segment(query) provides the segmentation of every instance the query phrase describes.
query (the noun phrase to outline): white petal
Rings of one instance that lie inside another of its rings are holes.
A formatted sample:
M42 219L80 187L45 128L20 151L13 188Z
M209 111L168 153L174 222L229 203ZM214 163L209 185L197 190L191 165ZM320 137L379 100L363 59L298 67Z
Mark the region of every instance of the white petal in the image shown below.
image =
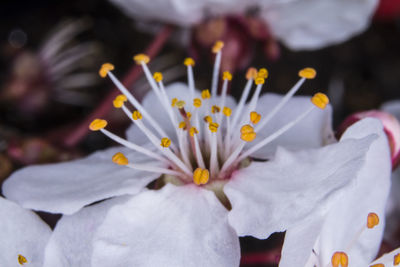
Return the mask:
M315 49L342 42L363 31L369 24L370 19L377 5L378 0L338 0L334 1L324 0L298 0L294 1L281 1L272 5L269 1L263 1L264 9L261 16L266 20L274 35L284 42L289 48L296 49Z
M20 266L18 262L18 255L21 255L25 257L29 266L41 267L43 262L45 246L51 234L51 230L37 215L30 211L22 208L16 204L10 201L0 197L0 266Z
M395 116L399 121L400 119L400 101L398 100L392 100L394 101L389 101L384 103L381 107L382 110L386 112L390 113Z
M93 237L99 226L103 223L104 219L109 211L114 205L121 204L128 200L130 196L124 196L108 200L102 202L82 209L78 212L72 215L65 215L59 220L47 245L45 254L44 267L59 267L82 266L90 266L93 247Z
M331 125L332 115L332 109L329 104L324 110L316 109L292 128L275 140L252 155L259 158L271 158L275 153L277 146L280 146L296 150L308 148L316 148L330 143L333 136ZM257 134L257 140L261 140L295 119L312 106L310 97L301 96L297 96L291 98L288 102ZM257 106L257 111L264 117L276 106L283 96L269 93L261 96Z
M385 267L395 267L399 265L394 266L394 257L399 254L400 254L400 248L398 248L388 253L384 254L384 255L377 259L369 265L371 266L375 264L384 264Z
M366 155L366 161L357 175L355 183L345 191L332 207L328 214L320 235L319 245L316 249L320 252L323 265L328 264L334 252L339 251L343 251L347 253L351 262L356 263L356 266L364 266L374 259L379 248L385 223L385 208L390 186L391 167L389 146L381 122L375 119L368 118L360 121L350 127L342 136L341 140L350 140L353 138L362 138L372 133L380 136L371 145ZM366 229L358 239L356 235L358 231L365 226L367 217L370 212L375 212L380 217L380 224L372 229ZM354 238L356 242L352 246L350 244Z
M159 174L134 170L126 167L114 164L111 159L116 152L121 152L125 154L130 161L138 163L142 162L156 165L160 165L160 163L127 149L119 147L116 147L94 153L86 158L64 163L42 165L27 167L14 173L11 177L6 180L3 185L3 193L6 197L19 203L24 207L55 213L73 214L84 206L100 200L115 196L127 194L135 194L141 190L150 182L159 176Z
M230 267L239 265L240 251L238 239L235 232L229 225L227 219L227 211L220 203L212 192L200 188L193 185L178 187L169 184L159 191L147 191L139 194L123 205L114 206L97 232L97 241L94 246L92 265L98 267L105 266L109 267L116 266L174 266L178 267L199 266L222 266Z
M240 236L249 235L259 238L267 238L272 232L288 230L316 212L324 212L331 198L351 183L362 165L365 154L370 144L377 136L373 135L359 140L348 140L321 148L292 152L279 148L274 159L267 162L253 162L247 167L234 172L231 179L225 186L224 190L232 205L232 209L229 214L229 221Z

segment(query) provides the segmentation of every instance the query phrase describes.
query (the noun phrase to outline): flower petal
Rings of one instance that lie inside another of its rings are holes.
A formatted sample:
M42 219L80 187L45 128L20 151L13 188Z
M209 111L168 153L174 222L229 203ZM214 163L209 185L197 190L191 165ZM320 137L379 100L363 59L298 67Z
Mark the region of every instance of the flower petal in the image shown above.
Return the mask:
M127 194L135 194L142 190L147 184L159 176L159 174L141 171L137 171L126 167L114 164L111 160L112 156L117 152L122 152L126 155L128 159L137 163L143 162L155 165L160 165L161 163L127 149L119 147L116 147L94 153L86 158L64 163L27 167L14 173L3 184L3 194L8 198L17 202L26 208L30 208L55 213L73 214L84 206L100 200L115 196Z
M92 266L127 266L226 266L239 266L240 251L238 239L234 230L229 226L227 218L227 211L220 203L213 193L192 185L177 187L169 184L159 191L146 191L134 197L125 204L114 206L97 232L94 248Z
M372 133L379 135L379 138L372 143L366 155L365 163L357 175L356 182L350 187L344 193L335 203L327 215L326 220L320 234L319 244L316 249L324 266L329 263L334 252L339 251L343 251L347 253L352 262L356 262L358 266L365 266L374 259L380 246L385 223L385 208L390 188L391 165L389 145L381 123L375 119L367 118L356 123L347 130L340 140L349 140L355 138L362 138ZM372 229L366 229L359 238L357 235L361 229L366 227L367 215L372 212L376 213L380 219L380 223Z
M282 41L291 49L315 49L342 42L361 32L368 26L371 16L375 9L378 1L376 0L366 0L368 1L356 0L351 1L343 0L331 1L309 0L300 0L296 1L280 1L280 3L271 4L268 0L260 4L265 6L261 15L267 22L275 36Z
M286 230L297 225L308 216L313 216L324 212L330 199L344 188L349 185L363 164L364 157L370 144L378 136L370 135L359 140L353 139L334 144L318 149L314 149L292 152L279 148L274 159L267 162L253 162L247 167L234 172L231 179L225 186L224 190L232 205L232 209L228 216L231 224L240 236L251 235L257 238L266 238L273 232Z
M131 196L122 196L93 205L82 209L78 212L72 215L65 215L59 220L47 245L45 254L44 267L59 267L82 266L91 266L91 259L93 247L93 237L98 228L103 222L109 211L114 205L121 204L128 200Z
M252 156L260 158L271 158L275 153L277 147L281 146L295 150L309 148L316 148L331 143L334 138L331 126L332 110L330 105L323 110L315 110L285 133L269 144L256 152ZM261 140L273 133L288 123L292 121L312 106L310 97L296 96L291 98L288 102L257 134L257 139ZM257 111L264 117L279 103L283 96L269 93L264 95L259 99Z
M16 204L10 201L0 197L0 262L0 266L18 266L18 259L19 255L23 256L26 259L29 266L42 266L43 262L45 246L51 234L51 230L37 215L30 211L22 208Z
M395 267L399 265L397 264L396 266L394 263L394 258L395 256L400 254L400 248L398 248L388 253L384 254L384 255L377 259L369 265L371 266L375 264L384 264L385 267Z

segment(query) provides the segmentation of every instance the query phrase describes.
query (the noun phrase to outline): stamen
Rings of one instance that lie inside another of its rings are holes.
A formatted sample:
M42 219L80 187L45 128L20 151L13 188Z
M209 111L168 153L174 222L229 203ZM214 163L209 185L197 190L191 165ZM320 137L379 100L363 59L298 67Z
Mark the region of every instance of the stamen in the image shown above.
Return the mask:
M374 228L375 226L379 224L379 216L375 213L369 213L367 219L367 227L370 229Z
M157 167L151 165L145 164L134 164L130 163L126 165L126 166L132 169L157 173L171 175L184 178L185 179L186 177L180 172L169 169Z
M193 106L197 108L200 108L202 104L202 102L200 98L194 98L193 101Z
M89 124L89 129L93 131L97 131L102 129L106 127L107 125L108 124L106 120L100 119L95 119L95 121L94 119L90 125Z
M212 121L212 117L208 115L207 115L203 118L204 122L209 123L213 122Z
M198 130L194 127L191 127L189 131L190 136L192 137L196 134L198 134Z
M197 185L207 184L207 183L209 180L209 171L206 169L201 168L197 168L193 173L193 182Z
M218 123L210 122L209 125L209 129L212 133L216 133L218 129L219 126Z
M114 154L112 158L112 161L117 164L120 165L127 165L129 162L125 155L123 153L119 152L115 154Z
M136 110L136 111L133 112L132 115L133 120L141 120L142 118L142 116L140 112Z
M335 252L332 257L331 259L332 267L348 267L348 257L346 253L344 252Z
M171 144L171 140L169 138L165 137L161 139L161 146L165 148L168 148Z
M184 108L185 104L186 104L185 101L181 100L180 100L176 102L176 105L178 109L180 109Z
M325 94L321 93L318 93L314 95L311 100L314 105L321 109L323 109L325 108L328 103L329 105L329 100L327 96Z
M27 260L23 255L19 254L18 255L18 263L21 265L23 265L28 262Z
M258 77L262 78L267 79L269 74L267 69L266 68L262 68L258 71L257 76Z
M210 96L210 91L207 89L206 89L201 92L201 96L204 101L204 99L208 99L212 96Z
M177 102L178 102L178 99L177 98L173 98L171 101L171 107L175 107Z
M315 69L311 68L305 68L301 70L300 70L298 74L301 77L307 79L314 79L316 75L316 73Z
M226 117L230 117L232 113L232 110L228 107L224 107L223 109L223 113Z
M261 115L254 111L253 110L250 114L250 120L253 124L257 124L260 120L261 119Z
M114 65L113 65L109 63L103 63L99 71L99 75L103 78L105 78L107 76L108 72L114 70Z
M127 100L127 97L125 95L121 94L119 95L115 98L113 102L113 106L116 108L121 108Z
M193 59L189 57L184 60L184 65L188 66L187 67L187 69L188 81L191 98L193 98L195 94L194 78L193 71L193 67L195 64L194 60Z
M154 80L158 83L159 82L163 80L163 76L161 72L155 72L153 75Z
M144 63L144 64L148 64L150 60L149 56L148 56L145 54L138 54L134 56L133 59L136 63L138 65L140 65Z
M396 265L400 265L400 253L398 254L397 254L394 256L393 265L398 266Z
M186 125L185 121L181 121L179 124L179 128L183 130L186 130Z
M196 161L199 167L204 168L205 168L205 165L203 157L201 151L199 143L197 136L198 135L193 134L194 143L195 147L195 155Z
M211 108L211 112L214 113L212 114L219 113L221 109L219 106L215 105L214 104Z
M222 56L221 49L223 48L224 44L222 41L217 41L213 47L212 50L212 52L216 54L215 62L214 64L212 82L211 91L213 98L215 98L217 94L217 88L219 72L221 61L221 54Z
M245 125L240 129L241 135L241 139L244 141L248 142L252 142L256 137L256 133L254 132L254 128L250 125Z

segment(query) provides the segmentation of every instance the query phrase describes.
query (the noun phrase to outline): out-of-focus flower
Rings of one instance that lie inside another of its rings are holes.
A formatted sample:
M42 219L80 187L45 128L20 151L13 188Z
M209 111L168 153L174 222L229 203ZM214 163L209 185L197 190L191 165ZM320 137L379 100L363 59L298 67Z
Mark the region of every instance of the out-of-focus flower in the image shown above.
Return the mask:
M223 42L217 42L213 48L216 57L211 90L196 91L193 75L194 59L185 59L188 75L188 85L174 84L165 89L162 74L157 72L152 75L147 65L149 58L141 53L133 58L142 67L153 91L146 96L141 105L112 73L114 66L108 63L104 64L99 72L102 77L108 76L122 92L114 101L114 106L121 109L134 123L127 133L125 140L105 129L107 121L98 118L89 125L91 130L101 132L123 146L100 151L84 159L60 164L28 167L14 173L3 185L3 194L28 208L73 215L63 217L57 226L51 241L52 251L46 252L46 263L50 266L66 263L75 266L153 266L238 266L240 255L238 236L250 235L259 238L266 238L273 232L308 227L311 220L324 218L333 200L349 187L363 168L369 147L379 141L376 121L365 120L352 126L339 142L327 145L332 139L329 99L320 92L311 97L292 97L305 81L316 76L315 70L308 68L299 71L300 79L284 97L271 94L259 96L269 71L249 69L245 88L238 104L227 94L227 88L233 76L228 72L223 72L222 95L216 96ZM86 205L115 196L116 198L85 208ZM144 188L153 181L158 190L148 190ZM247 105L248 98L254 82L256 87ZM129 110L128 101L136 110Z
M30 211L24 209L12 202L1 197L0 198L0 239L2 240L0 243L0 266L29 266L38 267L43 266L45 248L49 239L51 234L51 230L37 215Z
M84 19L78 20L66 21L55 27L50 35L42 44L37 52L22 50L16 55L12 65L9 81L3 87L0 96L0 101L17 109L23 114L29 117L43 113L49 105L54 104L54 101L72 105L89 105L91 97L88 93L88 87L95 85L98 81L96 74L88 70L99 50L98 45L93 42L85 42L76 44L76 37L89 27L89 21Z
M377 5L378 0L353 0L349 1L343 0L331 1L309 0L251 0L247 1L213 0L192 1L178 0L162 0L149 2L138 0L110 0L119 7L127 14L137 19L152 20L176 24L186 27L201 23L211 17L242 14L250 11L263 20L271 30L273 35L292 49L315 49L342 42L361 32L367 27Z
M380 0L379 3L378 7L375 14L375 19L382 21L386 21L385 22L394 20L400 17L400 0Z
M355 138L361 138L367 133L374 133L379 137L369 148L363 165L356 175L354 183L340 194L329 209L325 217L311 219L307 227L287 231L285 238L285 244L291 249L283 250L280 267L291 266L321 267L330 266L331 261L334 266L366 266L375 258L381 243L385 222L385 208L390 188L391 166L389 145L381 123L377 119L366 118L356 123L345 131L340 139ZM334 265L334 259L340 255L348 260L348 264Z

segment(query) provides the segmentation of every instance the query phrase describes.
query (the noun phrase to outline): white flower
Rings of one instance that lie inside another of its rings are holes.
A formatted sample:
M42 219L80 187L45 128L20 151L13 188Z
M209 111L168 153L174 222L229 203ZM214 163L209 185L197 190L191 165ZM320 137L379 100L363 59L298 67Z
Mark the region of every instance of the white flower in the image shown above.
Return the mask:
M381 243L385 220L385 209L390 187L391 166L389 145L381 123L377 119L367 118L356 123L345 132L341 139L354 138L361 138L367 133L375 132L379 137L369 148L364 165L357 174L353 185L342 191L338 196L336 200L331 202L331 206L326 216L310 218L308 227L297 227L288 230L286 234L280 267L290 266L323 267L327 266L340 267L353 267L366 266L375 258ZM347 259L348 263L340 265L332 264L339 258Z
M268 75L267 69L249 69L245 88L238 104L227 94L228 84L232 78L230 73L224 71L221 96L216 96L223 42L217 42L213 49L216 54L211 90L196 91L193 76L194 59L188 58L184 61L188 72L188 85L176 84L164 89L161 73L151 74L146 64L150 59L141 53L133 58L141 65L153 91L146 96L141 105L112 73L114 67L108 63L102 65L100 75L111 79L123 94L116 97L114 104L130 117L135 124L127 131L127 141L105 129L107 121L95 119L90 126L92 130L99 131L124 146L98 152L84 159L65 163L29 167L16 172L3 184L3 194L24 206L38 210L67 214L59 222L50 241L51 246L46 252L46 266L199 266L238 266L240 255L238 236L250 235L265 239L273 232L308 226L310 219L324 216L331 202L339 193L350 185L364 164L364 157L377 138L375 123L359 132L357 127L338 143L326 145L332 138L330 127L330 107L326 96L320 92L311 97L292 97L306 79L315 77L315 70L308 68L301 70L299 82L283 97L272 94L260 96L261 89ZM154 180L159 190L148 190L144 187ZM254 82L256 87L248 104L245 104ZM88 207L84 206L112 197L116 198ZM133 113L128 106L128 100L136 109ZM256 162L253 157L268 159Z
M51 230L37 215L30 211L24 209L12 202L1 197L0 198L0 266L25 266L42 267L44 256L44 251L48 240L51 234Z
M260 17L268 24L274 35L292 49L315 49L342 42L363 31L367 27L378 2L377 0L260 0L201 0L197 1L171 0L145 1L139 0L110 0L125 12L135 18L147 20L156 20L180 25L184 27L199 23L207 17L243 13L249 9L258 8Z

